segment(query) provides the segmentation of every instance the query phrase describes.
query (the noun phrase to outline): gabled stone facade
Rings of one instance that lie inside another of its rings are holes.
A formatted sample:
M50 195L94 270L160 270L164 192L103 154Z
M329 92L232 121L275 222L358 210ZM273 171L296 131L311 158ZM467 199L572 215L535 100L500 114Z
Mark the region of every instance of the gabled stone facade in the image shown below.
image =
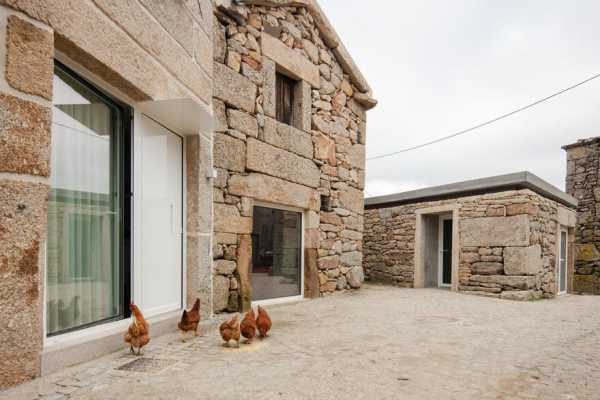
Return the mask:
M248 307L250 299L249 269L253 206L257 201L304 210L305 216L304 253L305 297L314 297L334 291L360 287L362 280L362 241L366 122L366 110L375 105L367 85L348 62L349 57L340 55L340 42L331 44L332 33L323 22L314 19L323 17L310 1L293 7L277 6L278 2L255 2L263 5L253 5L251 1L242 6L226 2L217 8L214 26L214 58L215 86L213 102L216 119L214 146L214 163L218 173L214 186L215 231L213 245L214 266L227 265L231 268L213 268L214 312L235 311ZM295 80L292 125L276 120L276 72L280 72Z
M579 200L579 205L577 211L577 226L575 231L576 239L576 254L573 290L577 292L591 294L600 294L600 138L596 137L579 141L563 147L567 153L567 164L566 191Z

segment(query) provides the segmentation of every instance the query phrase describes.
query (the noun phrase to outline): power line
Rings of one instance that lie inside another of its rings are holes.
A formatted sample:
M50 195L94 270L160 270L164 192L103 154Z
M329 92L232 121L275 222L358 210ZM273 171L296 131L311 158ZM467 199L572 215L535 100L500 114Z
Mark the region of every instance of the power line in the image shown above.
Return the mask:
M600 77L600 73L599 73L585 80L568 87L541 99L495 118L458 132L434 140L393 152L367 158L366 160L369 161L388 157L418 149L460 136L475 130L491 124L533 107L587 83L599 77Z

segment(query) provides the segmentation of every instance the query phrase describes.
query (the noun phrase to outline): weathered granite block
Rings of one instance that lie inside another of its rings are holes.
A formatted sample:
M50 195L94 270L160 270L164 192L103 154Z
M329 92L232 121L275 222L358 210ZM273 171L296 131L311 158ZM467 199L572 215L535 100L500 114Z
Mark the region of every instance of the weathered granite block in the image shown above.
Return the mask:
M523 247L506 247L504 250L504 273L507 275L535 275L540 273L543 267L542 258L542 251L540 245L533 245L535 246Z
M8 18L7 30L6 77L7 82L14 88L23 92L41 96L49 100L52 99L54 42L52 32L38 27L29 22L24 20L17 16L11 14Z
M465 219L461 221L461 227L460 238L462 246L528 246L530 242L530 232L529 219L527 215L520 215L516 216L501 218L491 217L475 218Z
M0 119L2 123L2 128L0 134L0 172L9 172L47 177L50 173L49 168L51 126L51 116L50 109L33 102L28 101L6 94L0 94Z

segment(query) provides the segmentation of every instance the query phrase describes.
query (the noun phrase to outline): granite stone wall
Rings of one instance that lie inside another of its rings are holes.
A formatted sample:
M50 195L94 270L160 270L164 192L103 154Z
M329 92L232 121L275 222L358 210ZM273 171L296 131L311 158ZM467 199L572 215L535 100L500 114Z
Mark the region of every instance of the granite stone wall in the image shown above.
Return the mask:
M415 248L417 211L442 206L453 206L458 209L459 238L453 238L459 241L458 280L458 290L466 293L517 300L551 297L556 294L556 264L558 234L562 212L569 212L566 208L529 190L515 190L453 199L370 209L365 210L364 253L364 267L367 280L388 282L403 287L413 287L415 274Z
M581 140L574 144L564 147L567 152L567 166L566 191L579 201L577 213L577 226L575 232L576 241L575 250L575 271L573 279L573 290L580 293L593 294L600 294L600 138L590 138L592 139Z
M0 389L40 375L43 337L44 259L51 146L53 67L55 57L86 77L100 83L103 88L133 106L138 102L189 99L208 108L212 99L212 4L209 0L166 2L158 0L118 1L95 0L91 1L67 0L30 1L2 0L0 4L0 57L4 66L0 80L0 110L3 124L0 133L0 313ZM210 271L212 228L212 198L203 194L212 192L212 183L207 178L212 168L212 132L198 132L198 136L186 138L187 160L187 278L188 300L202 297L206 315L211 311L211 280L203 281L203 271Z
M214 28L214 58L215 86L213 102L215 117L214 164L217 170L214 191L215 229L213 247L213 303L215 312L234 311L247 308L251 299L251 286L249 278L253 206L258 201L275 205L293 207L304 212L305 297L312 297L341 290L360 287L363 279L362 262L362 240L366 113L361 92L332 48L328 46L310 10L306 7L277 7L230 4L216 9ZM292 125L276 120L276 72L280 72L295 80Z

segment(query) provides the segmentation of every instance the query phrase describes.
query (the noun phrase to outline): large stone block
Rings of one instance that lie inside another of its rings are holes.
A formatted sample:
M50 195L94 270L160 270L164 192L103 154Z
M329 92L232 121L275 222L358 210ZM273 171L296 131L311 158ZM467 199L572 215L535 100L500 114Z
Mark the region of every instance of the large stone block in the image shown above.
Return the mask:
M498 262L475 262L471 267L471 273L477 275L497 275L502 273L504 269L503 264Z
M227 309L229 302L230 282L230 278L220 275L215 275L213 278L213 312L220 312Z
M195 38L193 29L194 25L194 20L192 14L186 7L182 1L166 2L159 0L139 0L145 7L163 27L170 35L174 37L185 50L191 55L193 55L194 49L194 42Z
M315 148L314 155L315 153L315 158L322 160L327 160L330 165L335 166L337 165L336 154L336 148L335 141L331 139L327 136L322 134L318 134L315 138L314 148Z
M351 252L343 253L340 258L340 263L344 266L350 266L348 267L357 266L361 266L362 264L362 258L363 260L362 252L356 251Z
M0 327L0 389L28 380L38 375L40 371L40 356L42 349L42 276L39 262L46 230L48 187L42 184L4 180L0 180L0 307L2 318Z
M573 275L573 291L577 293L589 294L600 295L600 277L596 275Z
M361 266L355 266L349 270L346 276L347 280L347 282L350 286L351 288L356 289L360 288L362 284L364 281L364 274L363 267Z
M506 215L509 216L524 214L532 215L533 216L537 215L538 211L538 206L534 204L530 203L518 203L516 204L511 204L506 206Z
M271 118L266 117L263 135L264 141L276 147L292 152L306 158L313 158L313 146L310 134L306 133L291 126L277 121Z
M354 144L351 148L348 158L349 164L353 167L360 169L365 169L365 146L360 144Z
M164 67L154 59L148 56L148 52L132 39L125 30L106 17L106 14L90 1L66 0L29 1L5 0L4 4L21 11L33 18L47 24L53 28L55 33L55 48L113 86L118 88L134 100L138 101L180 98L187 96L186 91L177 79L165 71ZM208 76L195 75L195 81L203 90L199 97L208 104L211 96L211 87ZM137 20L146 37L153 37L146 26ZM156 47L156 41L151 44Z
M278 39L264 32L261 37L262 51L265 56L271 59L282 69L296 79L307 81L313 88L320 88L320 80L319 69L307 59L308 58L288 47Z
M195 40L193 19L191 15L181 2L164 2L156 0L142 0L143 5L137 2L129 1L94 0L95 4L123 29L127 32L147 51L162 63L179 80L183 83L202 99L208 103L211 95L210 66L204 70L197 64L194 55L194 40Z
M0 119L2 123L0 130L0 172L8 172L49 177L49 171L51 116L50 109L33 102L20 99L10 95L0 94Z
M214 96L235 107L250 113L253 113L255 109L255 103L257 92L257 87L249 79L220 63L215 63L213 68L214 84Z
M7 45L6 64L6 80L14 88L23 92L43 97L49 100L52 98L54 41L52 32L40 28L12 14L8 19L6 41Z
M495 275L473 275L469 278L469 282L484 283L499 284L497 285L507 286L519 289L527 290L528 289L535 288L539 282L538 277L534 276L517 276Z
M587 262L600 260L600 252L596 244L592 243L587 243L583 244L575 244L575 259L578 261L583 261Z
M254 139L248 137L247 146L247 169L265 173L270 175L315 188L319 187L320 183L320 171L312 160L300 157L294 154Z
M247 175L233 175L229 181L229 193L234 195L250 197L257 200L296 207L304 209L315 210L319 210L319 196L317 191L308 187L290 182L263 174L254 173Z
M232 137L226 134L220 133L215 133L213 141L213 158L215 167L220 167L231 171L242 172L245 170L246 162L246 154L245 143L241 140Z
M248 217L243 217L241 216L236 206L221 204L218 203L214 205L214 228L215 232L228 233L234 233L243 234L252 232L252 219Z
M214 261L213 268L214 273L222 275L230 275L234 273L236 269L236 262L234 261L226 260L220 259L222 260L218 260Z
M364 206L363 191L350 187L348 187L343 190L339 192L339 199L342 207L357 213L362 214L364 210Z
M266 116L274 118L276 117L276 65L274 61L266 57L263 57L262 71L263 79L263 110Z
M304 251L304 296L307 298L318 298L320 293L320 286L318 270L317 259L317 249L311 248L305 248Z
M227 119L229 127L251 137L258 137L258 126L257 121L255 117L243 112L232 109L228 109L227 112Z
M530 242L530 228L528 215L520 215L509 217L485 217L479 218L461 219L460 224L460 234L461 246L466 247L474 247L483 246L487 247L516 246L528 246Z
M527 247L506 247L504 250L504 273L507 275L535 275L541 272L543 268L542 252L539 244Z
M251 308L252 294L252 287L249 275L252 259L252 243L250 235L241 235L238 251L238 270L240 297L241 297L240 301L241 311L247 311Z

